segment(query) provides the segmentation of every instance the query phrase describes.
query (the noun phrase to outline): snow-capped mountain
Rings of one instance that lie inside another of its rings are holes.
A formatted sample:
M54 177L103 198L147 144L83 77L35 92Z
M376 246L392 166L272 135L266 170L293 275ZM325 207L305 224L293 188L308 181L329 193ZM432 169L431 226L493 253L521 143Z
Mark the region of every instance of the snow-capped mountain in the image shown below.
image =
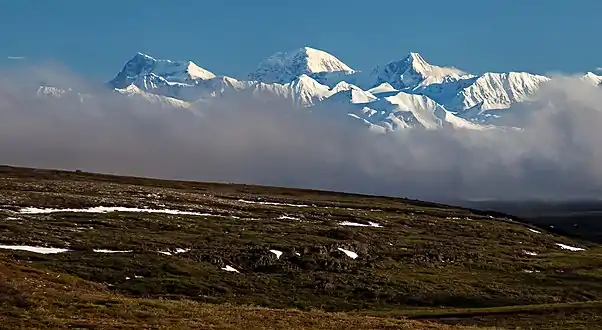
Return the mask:
M256 70L248 75L249 80L267 83L275 83L286 84L303 75L309 76L323 83L330 80L337 80L341 81L345 76L354 74L356 71L334 56L324 51L308 47L304 47L291 51L275 53L260 63Z
M469 109L473 109L478 106L479 110L505 109L514 104L524 102L530 100L542 83L549 81L549 78L524 72L511 72L507 73L486 73L477 77L459 80L454 82L432 84L425 86L421 93L430 97L444 104L449 110L461 113Z
M597 75L592 72L588 72L581 78L585 81L591 83L595 85L602 85L602 75Z
M92 95L84 93L78 92L70 88L63 88L54 86L42 85L38 87L36 92L36 96L40 98L47 97L58 99L67 99L76 100L82 103L89 99L93 97Z
M330 90L331 95L327 99L331 101L340 102L345 104L349 103L354 104L368 103L379 99L369 91L365 91L357 86L348 83L344 81L341 81Z
M336 97L342 93L353 93L346 98L355 97L360 101L352 102L347 102L347 115L357 119L366 124L372 127L379 127L387 131L417 127L428 129L448 128L467 129L483 129L487 127L469 121L459 117L447 110L441 105L424 95L413 94L399 91L379 98L368 92L363 92L369 94L360 94L362 90L358 88L340 92L327 99L322 105L321 111L327 111L331 101L341 103ZM362 96L357 97L358 94ZM365 97L372 96L372 98Z
M158 60L148 55L139 53L127 62L123 68L109 84L113 87L123 89L133 84L138 87L144 89L155 89L166 85L168 86L181 84L184 85L194 85L200 80L206 80L216 77L213 73L200 67L191 61L184 61Z
M453 67L442 67L430 64L418 53L411 52L404 59L392 61L384 65L376 66L370 73L367 82L370 87L386 83L399 90L414 90L432 84L440 84L454 82L459 80L472 78L474 76Z
M149 102L154 104L158 104L164 107L183 108L190 108L192 105L188 102L174 98L145 92L144 92L133 83L125 88L121 89L116 88L115 91L133 98L138 98Z
M208 102L215 102L232 96L253 98L267 101L287 102L292 105L319 114L328 114L344 120L352 120L375 129L386 131L418 127L429 129L448 127L458 129L483 129L500 122L498 119L514 111L514 106L530 102L542 85L550 81L550 77L524 72L488 72L481 74L473 74L454 67L437 66L427 62L423 56L415 52L365 71L356 70L325 51L306 46L295 50L276 53L260 63L256 69L243 79L214 74L190 61L176 61L160 59L141 53L135 54L108 84L118 94L171 108L201 107ZM38 96L51 97L63 97L73 95L73 91L45 86L38 90ZM602 76L589 72L580 78L594 85L602 85Z

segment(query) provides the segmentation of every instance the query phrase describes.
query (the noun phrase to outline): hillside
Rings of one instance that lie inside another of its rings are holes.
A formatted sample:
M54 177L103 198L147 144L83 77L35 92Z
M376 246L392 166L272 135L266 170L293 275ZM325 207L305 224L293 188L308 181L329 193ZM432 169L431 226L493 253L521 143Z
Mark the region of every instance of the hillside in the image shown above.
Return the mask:
M87 320L99 327L102 322L161 322L163 313L186 318L200 310L215 310L215 317L242 324L257 314L292 313L286 322L301 329L304 316L336 311L350 314L333 314L310 326L327 329L329 322L343 322L362 328L401 328L406 317L482 326L537 325L537 329L590 325L600 321L600 306L595 300L602 300L602 249L597 245L560 236L503 215L403 199L244 185L171 181L70 172L3 167L0 171L0 250L2 290L0 301L16 308L1 315L26 327L65 321L73 314L72 306L85 306L91 317ZM194 318L189 321L207 327L216 320ZM37 306L33 313L25 310L29 303ZM124 316L116 311L125 309L132 312ZM285 322L274 315L271 322ZM507 315L515 315L515 324Z

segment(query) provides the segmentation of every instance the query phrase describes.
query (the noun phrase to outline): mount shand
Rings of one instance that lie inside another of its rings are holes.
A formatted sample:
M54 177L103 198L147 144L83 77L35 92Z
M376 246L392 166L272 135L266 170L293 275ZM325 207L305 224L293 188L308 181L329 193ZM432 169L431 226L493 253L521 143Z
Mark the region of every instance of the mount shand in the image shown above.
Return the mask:
M531 100L540 87L552 79L545 76L522 72L515 72L472 74L453 67L443 67L430 64L419 53L410 53L402 59L379 65L368 71L361 71L352 68L336 57L324 51L308 47L303 47L295 50L275 53L259 64L256 70L250 73L243 79L217 75L189 61L175 61L155 58L138 52L107 85L119 93L163 106L181 108L202 107L209 102L216 102L227 97L244 96L264 100L286 101L298 108L313 112L326 111L337 106L336 113L379 131L388 131L416 127L435 129L445 127L469 129L486 129L500 124L502 117L514 106ZM38 91L38 95L65 96L69 91L44 86ZM591 85L602 85L602 76L589 72L580 78Z

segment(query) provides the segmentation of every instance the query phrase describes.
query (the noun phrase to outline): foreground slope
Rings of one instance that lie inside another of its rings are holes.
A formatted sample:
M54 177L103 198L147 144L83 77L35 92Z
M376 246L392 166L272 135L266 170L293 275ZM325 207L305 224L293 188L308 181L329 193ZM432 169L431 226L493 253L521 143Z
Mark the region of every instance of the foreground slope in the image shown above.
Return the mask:
M33 268L0 255L0 329L44 329L51 328L120 329L239 329L243 326L247 329L273 329L277 328L300 329L470 329L463 327L455 327L425 322L414 321L403 318L371 316L343 313L329 313L317 311L279 310L248 306L216 305L196 302L188 300L167 300L136 298L130 298L110 292L103 286L62 273L52 272Z
M71 276L95 283L109 294L121 297L162 299L184 299L207 303L251 304L271 308L321 309L327 311L361 311L368 314L388 313L408 315L405 311L431 310L421 318L435 318L446 310L490 308L496 309L533 304L558 304L602 299L602 254L599 245L574 240L528 226L502 215L401 199L242 185L179 182L55 171L33 170L4 167L0 169L0 253L12 263ZM467 324L477 320L465 313L462 320ZM495 316L482 324L497 324ZM533 322L545 323L545 319L535 316Z

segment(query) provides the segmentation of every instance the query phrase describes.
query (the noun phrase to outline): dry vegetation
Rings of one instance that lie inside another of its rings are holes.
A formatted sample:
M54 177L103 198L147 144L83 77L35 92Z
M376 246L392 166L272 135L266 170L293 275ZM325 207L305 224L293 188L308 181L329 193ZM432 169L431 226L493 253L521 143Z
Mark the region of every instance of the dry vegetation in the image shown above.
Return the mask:
M0 244L63 247L72 251L48 255L0 249L0 302L11 327L147 328L241 328L330 328L368 329L373 328L446 328L441 324L422 323L423 319L452 324L533 328L586 328L599 323L602 294L602 250L597 244L575 241L522 223L503 215L402 199L240 185L166 181L80 173L0 167ZM45 214L22 214L22 207L83 208L103 205L188 211L204 214L196 215L115 212L107 213L60 212ZM382 227L351 227L339 225L344 221L364 224L379 223ZM572 252L560 249L555 243L584 247L586 251ZM127 253L95 253L93 249L132 251ZM339 248L357 252L358 259L348 258ZM229 265L241 271L237 274L220 269ZM283 251L279 259L269 249Z
M174 329L240 329L243 324L246 329L274 329L278 328L297 329L451 329L455 327L388 317L380 317L316 311L281 310L224 304L218 305L194 302L189 300L179 300L128 298L108 291L101 285L91 283L69 275L40 270L22 265L3 256L0 263L0 328L7 329L46 329L51 328L117 329L139 329L143 328Z

